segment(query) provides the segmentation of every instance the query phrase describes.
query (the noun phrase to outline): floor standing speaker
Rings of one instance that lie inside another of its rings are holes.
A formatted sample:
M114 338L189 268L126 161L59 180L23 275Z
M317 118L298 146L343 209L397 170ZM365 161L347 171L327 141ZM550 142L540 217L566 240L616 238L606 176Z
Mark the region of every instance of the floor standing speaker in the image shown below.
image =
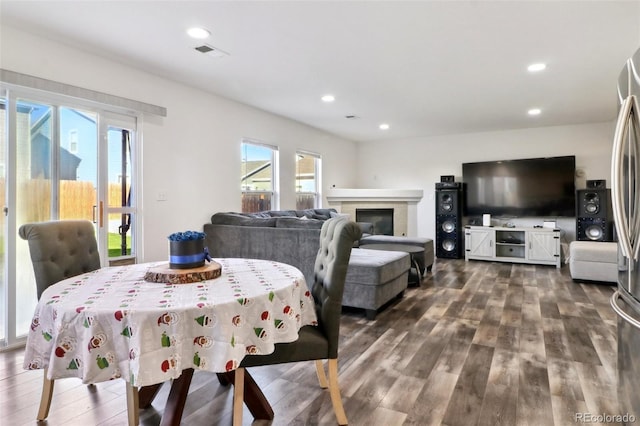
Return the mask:
M446 184L436 184L436 256L439 258L449 258L458 259L463 257L464 252L463 241L464 231L462 226L463 202L463 185L460 183L450 183Z
M576 239L579 241L598 241L607 242L614 241L613 223L613 219L610 190L605 188L591 188L576 191Z

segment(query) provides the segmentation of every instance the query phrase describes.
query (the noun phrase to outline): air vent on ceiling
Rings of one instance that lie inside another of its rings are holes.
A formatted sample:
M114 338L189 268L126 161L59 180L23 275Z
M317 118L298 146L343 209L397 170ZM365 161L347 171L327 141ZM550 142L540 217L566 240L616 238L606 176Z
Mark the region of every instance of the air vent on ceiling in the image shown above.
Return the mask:
M219 58L224 57L229 55L230 54L217 48L206 44L194 48L196 50L210 57Z
M359 119L359 117L355 115L346 115L345 118L351 120L355 119Z

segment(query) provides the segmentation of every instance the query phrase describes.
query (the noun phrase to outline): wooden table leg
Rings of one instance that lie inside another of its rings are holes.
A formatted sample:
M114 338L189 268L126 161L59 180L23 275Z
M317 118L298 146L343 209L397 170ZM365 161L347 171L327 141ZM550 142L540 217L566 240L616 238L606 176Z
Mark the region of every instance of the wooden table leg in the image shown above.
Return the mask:
M156 384L148 386L144 386L140 388L138 393L139 395L139 408L144 409L149 408L151 405L161 387L162 387L163 383L158 383L160 384Z
M163 415L162 414L161 426L178 426L180 425L186 399L187 399L189 387L191 382L194 371L193 369L186 369L182 371L181 376L173 380Z
M179 426L183 412L194 370L192 369L187 369L183 371L181 376L173 380L161 422L161 426ZM254 418L258 420L274 420L274 412L268 401L251 375L245 369L244 390L244 402ZM152 385L139 388L139 407L148 409L163 383ZM225 373L217 373L219 382L223 385L234 384L235 373L232 371Z

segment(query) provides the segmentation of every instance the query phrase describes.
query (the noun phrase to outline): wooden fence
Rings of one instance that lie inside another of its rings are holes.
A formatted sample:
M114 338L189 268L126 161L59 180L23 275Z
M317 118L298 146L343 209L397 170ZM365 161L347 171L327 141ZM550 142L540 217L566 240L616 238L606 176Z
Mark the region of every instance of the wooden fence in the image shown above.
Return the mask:
M81 219L94 220L94 207L96 203L96 189L92 182L63 180L60 183L60 207L59 218L64 219ZM18 211L22 212L19 221L23 223L49 220L51 216L51 181L46 179L32 179L21 183L18 189ZM114 183L109 185L108 199L111 206L119 206L121 202L121 184ZM5 189L4 180L0 180L0 199L4 199L4 193ZM4 225L4 213L0 218L0 224Z
M263 211L272 209L271 200L271 193L257 193L243 192L242 197L242 209L241 211L246 213ZM315 205L315 194L301 193L296 193L296 210L312 209Z

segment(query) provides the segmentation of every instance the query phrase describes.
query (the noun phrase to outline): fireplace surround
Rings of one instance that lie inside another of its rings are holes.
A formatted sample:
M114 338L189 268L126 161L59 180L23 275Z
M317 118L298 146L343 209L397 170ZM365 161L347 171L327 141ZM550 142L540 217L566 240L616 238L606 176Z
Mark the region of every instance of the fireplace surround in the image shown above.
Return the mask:
M347 188L332 188L327 191L326 196L329 206L344 214L348 214L352 219L356 221L356 209L393 209L393 236L417 236L417 205L423 197L423 190L403 189L369 189Z

